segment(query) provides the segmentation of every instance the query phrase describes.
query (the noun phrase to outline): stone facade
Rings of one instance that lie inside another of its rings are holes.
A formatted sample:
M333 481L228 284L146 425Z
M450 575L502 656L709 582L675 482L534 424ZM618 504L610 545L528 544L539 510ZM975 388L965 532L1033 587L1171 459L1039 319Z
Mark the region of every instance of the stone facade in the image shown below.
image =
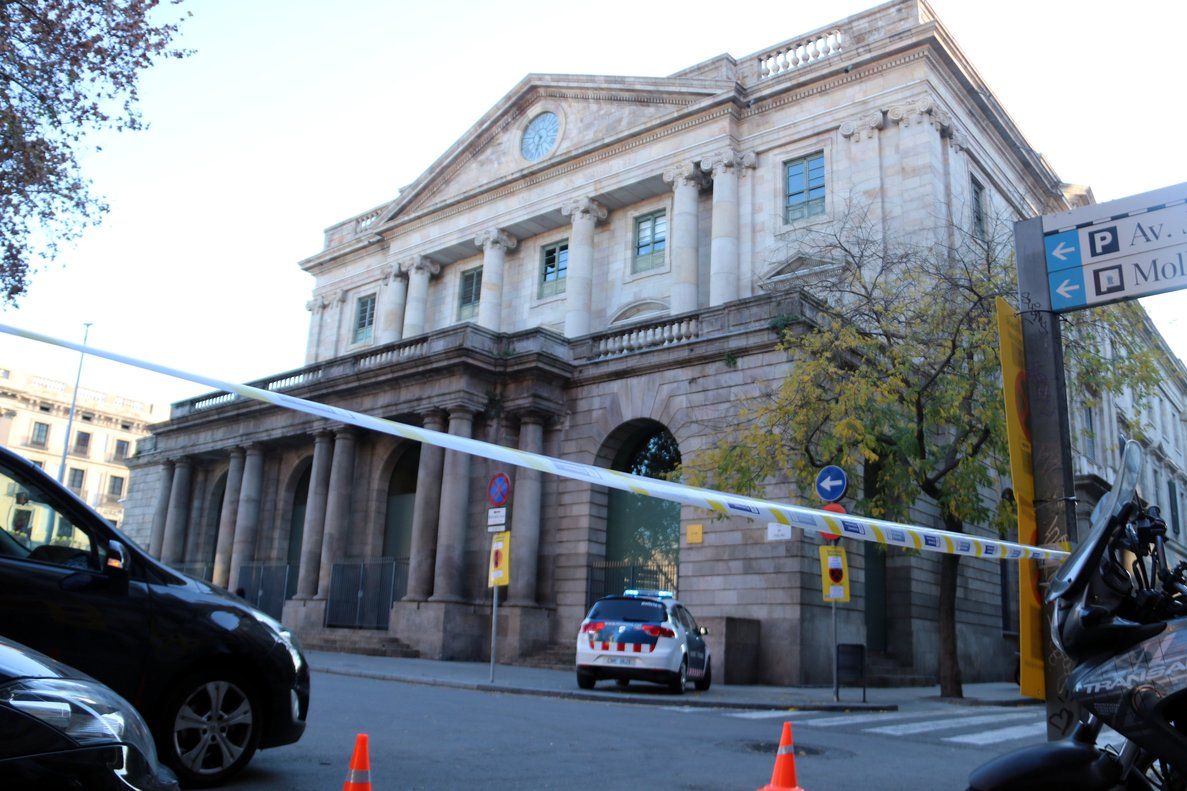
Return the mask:
M256 384L358 411L585 463L611 467L641 432L667 429L686 458L711 444L736 417L739 403L778 381L787 369L771 325L812 311L795 293L777 287L788 271L788 239L805 228L836 220L858 201L883 233L922 237L973 223L974 182L999 214L1018 218L1069 208L1073 199L988 94L976 73L923 0L898 0L737 60L724 54L662 79L532 74L520 83L393 201L327 229L324 250L300 263L315 278L305 367ZM152 550L228 586L251 585L248 595L263 604L272 569L283 569L275 609L310 641L343 640L336 585L354 585L384 612L355 615L376 647L398 640L430 657L480 658L489 644L485 486L496 466L484 460L368 433L214 393L179 404L137 459L137 487L127 523ZM710 641L727 678L770 683L819 683L829 680L828 608L822 604L815 537L768 543L763 526L682 509L678 594L711 628ZM588 605L612 525L606 489L510 469L514 484L510 521L513 567L500 653L510 660L571 641ZM854 599L839 611L841 641L869 643L885 671L925 679L935 675L937 558L851 549ZM997 563L969 559L960 565L959 630L965 680L1006 678L1014 667ZM920 524L939 524L933 508L921 501L912 515ZM799 499L787 482L772 482L767 497ZM689 524L703 524L703 542L688 544Z

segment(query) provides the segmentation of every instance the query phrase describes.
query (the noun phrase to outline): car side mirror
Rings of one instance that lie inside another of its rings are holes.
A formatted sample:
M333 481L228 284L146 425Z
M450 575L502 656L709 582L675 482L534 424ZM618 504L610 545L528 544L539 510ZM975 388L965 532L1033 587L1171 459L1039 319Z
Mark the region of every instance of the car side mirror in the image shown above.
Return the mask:
M709 631L706 627L702 626L697 629L699 635L703 636L708 635Z
M113 539L108 542L104 572L107 576L115 578L126 578L128 573L128 552L122 542Z

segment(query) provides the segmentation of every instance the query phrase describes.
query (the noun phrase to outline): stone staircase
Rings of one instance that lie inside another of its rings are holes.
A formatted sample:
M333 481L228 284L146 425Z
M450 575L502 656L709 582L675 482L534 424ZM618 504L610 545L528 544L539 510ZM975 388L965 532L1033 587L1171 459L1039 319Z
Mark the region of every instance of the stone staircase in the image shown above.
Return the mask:
M513 663L520 666L548 669L563 670L571 670L575 669L576 649L573 643L560 643L550 645L543 649L532 654L520 658Z
M385 632L368 630L342 629L323 629L314 634L300 636L300 642L303 649L381 656L408 658L418 658L420 654L399 639Z
M888 653L882 652L869 652L866 657L866 664L867 686L872 687L892 687L933 686L938 684L938 678L924 674L919 674L910 665L905 665Z

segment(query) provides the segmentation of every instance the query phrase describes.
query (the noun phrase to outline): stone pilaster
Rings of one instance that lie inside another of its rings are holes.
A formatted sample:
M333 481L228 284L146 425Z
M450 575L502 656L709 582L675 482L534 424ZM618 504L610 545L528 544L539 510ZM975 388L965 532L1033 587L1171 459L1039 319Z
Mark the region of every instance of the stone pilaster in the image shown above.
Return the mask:
M497 332L501 330L502 292L506 252L515 248L517 244L517 239L501 229L490 229L479 234L475 239L475 244L483 250L483 262L480 298L478 307L477 324Z
M190 504L190 489L193 466L191 459L183 458L176 462L170 495L160 560L167 564L175 564L180 562L185 544L185 536Z
M417 256L401 263L400 268L408 277L407 299L405 308L402 337L407 338L424 333L427 329L427 304L430 278L440 273L440 266L423 256Z
M465 546L470 480L471 455L448 449L445 453L441 483L441 500L434 574L434 589L429 601L440 602L462 602ZM472 435L473 411L466 407L452 407L449 412L449 434L468 438Z
M335 433L334 447L328 486L326 510L319 568L319 575L316 596L322 599L328 598L333 563L340 558L349 522L354 473L356 441L355 431L350 428L340 428Z
M328 303L323 296L318 295L306 303L305 307L310 313L310 320L305 359L306 365L317 361L323 326L324 317Z
M378 320L378 343L388 343L401 340L403 336L403 324L407 300L408 282L407 276L400 268L397 263L386 265L383 271L382 283L384 287L381 293Z
M242 566L253 561L259 520L263 478L263 451L261 446L252 444L246 449L242 480L236 515L236 525L233 539L228 589L234 592L241 584Z
M240 448L233 448L229 454L229 463L216 540L215 558L212 582L223 587L228 587L239 497L241 491L245 452Z
M154 511L153 519L149 542L149 553L154 557L161 558L175 467L174 461L167 461L161 464L160 486L158 490L156 507Z
M206 467L199 465L193 471L187 531L182 553L181 562L189 563L196 562L209 556L209 552L204 550L207 538L204 534L205 500L204 494L206 490L208 471Z
M703 180L693 163L685 162L668 169L663 174L664 180L672 185L674 192L672 217L669 226L671 277L670 313L679 314L695 310L698 306L698 199Z
M437 543L437 529L440 516L441 484L445 454L445 450L438 445L421 444L413 512L408 585L404 599L408 601L425 601L432 595ZM435 410L424 415L423 428L439 432L445 430L445 413Z
M511 579L508 604L519 605L534 605L536 601L542 486L542 472L521 466L515 473L511 526L513 548L511 554ZM544 422L541 416L527 412L520 418L519 449L531 453L542 454L544 445Z
M314 435L314 451L305 516L303 527L298 578L297 597L310 598L316 595L319 577L331 467L333 437L331 431L323 430Z
M601 219L605 219L608 213L605 207L590 198L580 198L567 202L561 209L563 214L571 217L572 227L569 241L566 283L566 308L564 334L568 337L577 337L589 334L591 323L592 287L595 224Z
M756 160L754 153L741 154L733 149L724 149L702 160L701 166L704 171L712 174L713 188L709 306L720 305L737 299L739 295L739 238L738 183L740 171L744 168L755 168Z

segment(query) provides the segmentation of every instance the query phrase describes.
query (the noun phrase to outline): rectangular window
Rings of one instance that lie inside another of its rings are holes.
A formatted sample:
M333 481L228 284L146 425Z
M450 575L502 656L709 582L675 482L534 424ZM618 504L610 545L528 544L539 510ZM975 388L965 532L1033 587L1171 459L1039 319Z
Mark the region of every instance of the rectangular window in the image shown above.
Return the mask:
M112 497L121 497L123 494L125 479L122 477L116 476L112 476L109 481L108 491L108 495Z
M825 208L825 164L823 151L785 163L785 221L790 222L812 216L824 214Z
M667 236L667 220L665 211L659 211L640 216L635 219L635 245L632 272L636 273L651 270L664 265Z
M1170 527L1173 533L1177 536L1180 531L1180 523L1178 495L1177 487L1174 480L1170 480L1168 483Z
M546 297L564 293L566 283L568 255L568 241L561 242L544 247L542 251L541 278L539 297Z
M68 472L68 487L73 491L77 493L81 492L83 488L85 480L85 470L74 468L70 468Z
M1085 446L1085 455L1094 462L1096 461L1096 448L1094 426L1094 415L1092 407L1083 407L1083 414Z
M130 444L128 440L116 439L113 454L113 460L126 460L129 456Z
M474 318L477 314L480 299L482 272L482 267L466 270L461 274L459 294L459 305L458 318L463 321Z
M372 342L375 316L376 296L372 294L358 298L356 305L356 312L352 343L357 344L368 343Z
M50 425L38 422L34 422L33 430L30 442L32 446L44 448L48 446L49 426Z
M85 456L89 455L89 451L91 439L91 435L89 432L77 431L73 451L75 455Z
M973 234L977 240L985 241L986 237L986 223L984 187L975 177L971 179Z

